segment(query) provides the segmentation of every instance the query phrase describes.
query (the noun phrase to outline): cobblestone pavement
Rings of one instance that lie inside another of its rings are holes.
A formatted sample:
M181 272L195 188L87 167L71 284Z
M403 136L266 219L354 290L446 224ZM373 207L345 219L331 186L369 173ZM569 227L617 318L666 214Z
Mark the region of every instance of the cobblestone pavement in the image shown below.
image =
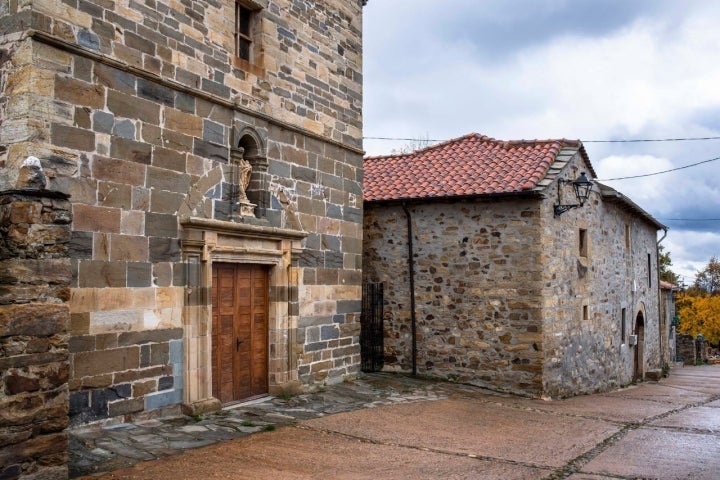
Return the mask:
M413 402L439 400L460 392L497 395L481 388L401 375L375 373L364 374L361 378L328 387L313 393L296 395L286 399L270 397L198 417L176 416L103 426L92 426L70 430L70 478L118 469L143 461L157 459L177 454L184 450L206 446L219 442L243 437L301 421L359 409Z

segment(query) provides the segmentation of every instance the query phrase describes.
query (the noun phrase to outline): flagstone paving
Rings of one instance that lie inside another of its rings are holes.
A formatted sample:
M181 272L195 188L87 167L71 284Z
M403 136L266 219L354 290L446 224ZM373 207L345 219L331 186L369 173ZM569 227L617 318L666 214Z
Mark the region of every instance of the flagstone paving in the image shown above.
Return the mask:
M73 475L90 474L106 479L151 480L161 479L186 480L223 478L260 480L267 479L451 479L455 478L577 480L630 479L634 478L716 480L720 471L720 366L678 368L659 382L648 382L606 393L549 401L498 394L471 386L389 374L372 374L316 392L286 399L269 398L198 418L177 417L71 431L71 470Z

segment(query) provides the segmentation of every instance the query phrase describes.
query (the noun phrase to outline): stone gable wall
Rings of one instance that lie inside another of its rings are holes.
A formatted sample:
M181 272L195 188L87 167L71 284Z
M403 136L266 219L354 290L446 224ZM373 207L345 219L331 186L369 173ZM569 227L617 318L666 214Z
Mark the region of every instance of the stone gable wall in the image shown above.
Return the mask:
M231 216L232 171L228 166L231 149L250 131L267 166L253 170L251 199L257 202L257 218L242 218L247 224L270 229L287 229L307 233L294 264L296 286L271 292L275 300L288 303L295 370L293 380L308 384L337 381L358 371L362 215L361 194L362 162L361 141L361 2L332 1L313 4L264 0L260 23L263 54L251 65L242 64L231 53L233 2L102 2L35 0L31 2L0 2L0 23L8 34L0 38L0 143L8 147L0 153L1 181L12 184L22 161L30 155L40 158L51 188L71 195L73 219L70 251L72 271L70 309L70 411L74 424L136 414L181 403L187 381L183 376L187 351L184 310L187 265L183 256L181 218L192 217L228 221ZM28 25L37 31L26 36Z
M537 200L514 200L507 201L440 202L407 206L413 219L417 318L418 373L473 383L499 390L527 394L539 394L542 380L542 337L540 288L540 216L537 210ZM412 360L406 218L401 206L368 204L365 211L364 281L385 283L385 370L410 371Z
M0 479L29 478L67 478L67 436L64 431L68 424L68 387L69 367L67 330L70 316L68 304L71 270L67 250L70 234L71 211L69 202L61 196L0 191Z
M544 198L516 198L499 201L438 202L408 205L413 219L418 353L418 372L516 393L560 397L607 390L632 382L635 374L635 355L640 347L630 345L629 336L636 333L636 316L642 311L644 322L640 376L661 370L656 229L639 216L601 198L596 191L587 205L553 218L553 205L556 201L556 184L550 184ZM385 370L411 371L412 358L406 218L401 206L370 203L365 206L364 282L384 282ZM582 164L577 156L564 172L568 178L577 178ZM579 255L579 229L587 231L587 256ZM626 308L626 330L623 344L620 325L622 308ZM625 248L625 225L629 228L631 248Z
M543 258L544 336L544 392L555 397L606 390L630 383L633 379L635 346L629 345L629 336L635 333L636 316L641 310L644 318L644 372L661 368L660 347L656 229L638 216L602 199L596 190L584 207L571 210L558 218L553 218L553 206L557 196L550 194L544 202L543 239L546 253ZM576 159L566 172L567 178L576 179L580 171L588 169ZM587 231L587 257L579 255L579 229ZM622 344L621 325L622 308L626 309L626 341ZM651 254L651 285L648 281L647 254ZM626 224L629 229L631 247L626 249ZM583 318L583 307L587 307L587 318Z

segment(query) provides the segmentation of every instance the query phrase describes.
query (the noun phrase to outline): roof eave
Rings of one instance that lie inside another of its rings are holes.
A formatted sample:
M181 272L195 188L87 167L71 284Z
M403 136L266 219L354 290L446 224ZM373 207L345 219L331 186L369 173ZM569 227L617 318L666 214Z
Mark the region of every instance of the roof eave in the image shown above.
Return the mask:
M668 230L668 227L660 222L634 202L628 197L613 188L601 183L597 183L600 189L603 200L618 204L627 210L632 212L644 218L649 223L655 226L659 230Z

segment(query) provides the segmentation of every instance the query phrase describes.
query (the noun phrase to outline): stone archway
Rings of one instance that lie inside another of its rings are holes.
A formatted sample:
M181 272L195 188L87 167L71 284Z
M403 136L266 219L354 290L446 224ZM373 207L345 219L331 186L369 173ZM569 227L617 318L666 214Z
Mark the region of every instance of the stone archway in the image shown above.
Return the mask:
M635 338L634 353L633 381L643 381L645 370L644 365L645 325L644 315L642 310L639 310L636 316L634 331Z
M233 133L234 138L233 145L231 149L231 163L236 161L239 156L248 162L252 169L249 184L246 193L248 199L252 204L256 206L255 213L258 218L264 218L266 209L270 206L270 195L268 189L268 162L266 152L266 147L259 133L254 128L246 127L241 129L236 128Z

